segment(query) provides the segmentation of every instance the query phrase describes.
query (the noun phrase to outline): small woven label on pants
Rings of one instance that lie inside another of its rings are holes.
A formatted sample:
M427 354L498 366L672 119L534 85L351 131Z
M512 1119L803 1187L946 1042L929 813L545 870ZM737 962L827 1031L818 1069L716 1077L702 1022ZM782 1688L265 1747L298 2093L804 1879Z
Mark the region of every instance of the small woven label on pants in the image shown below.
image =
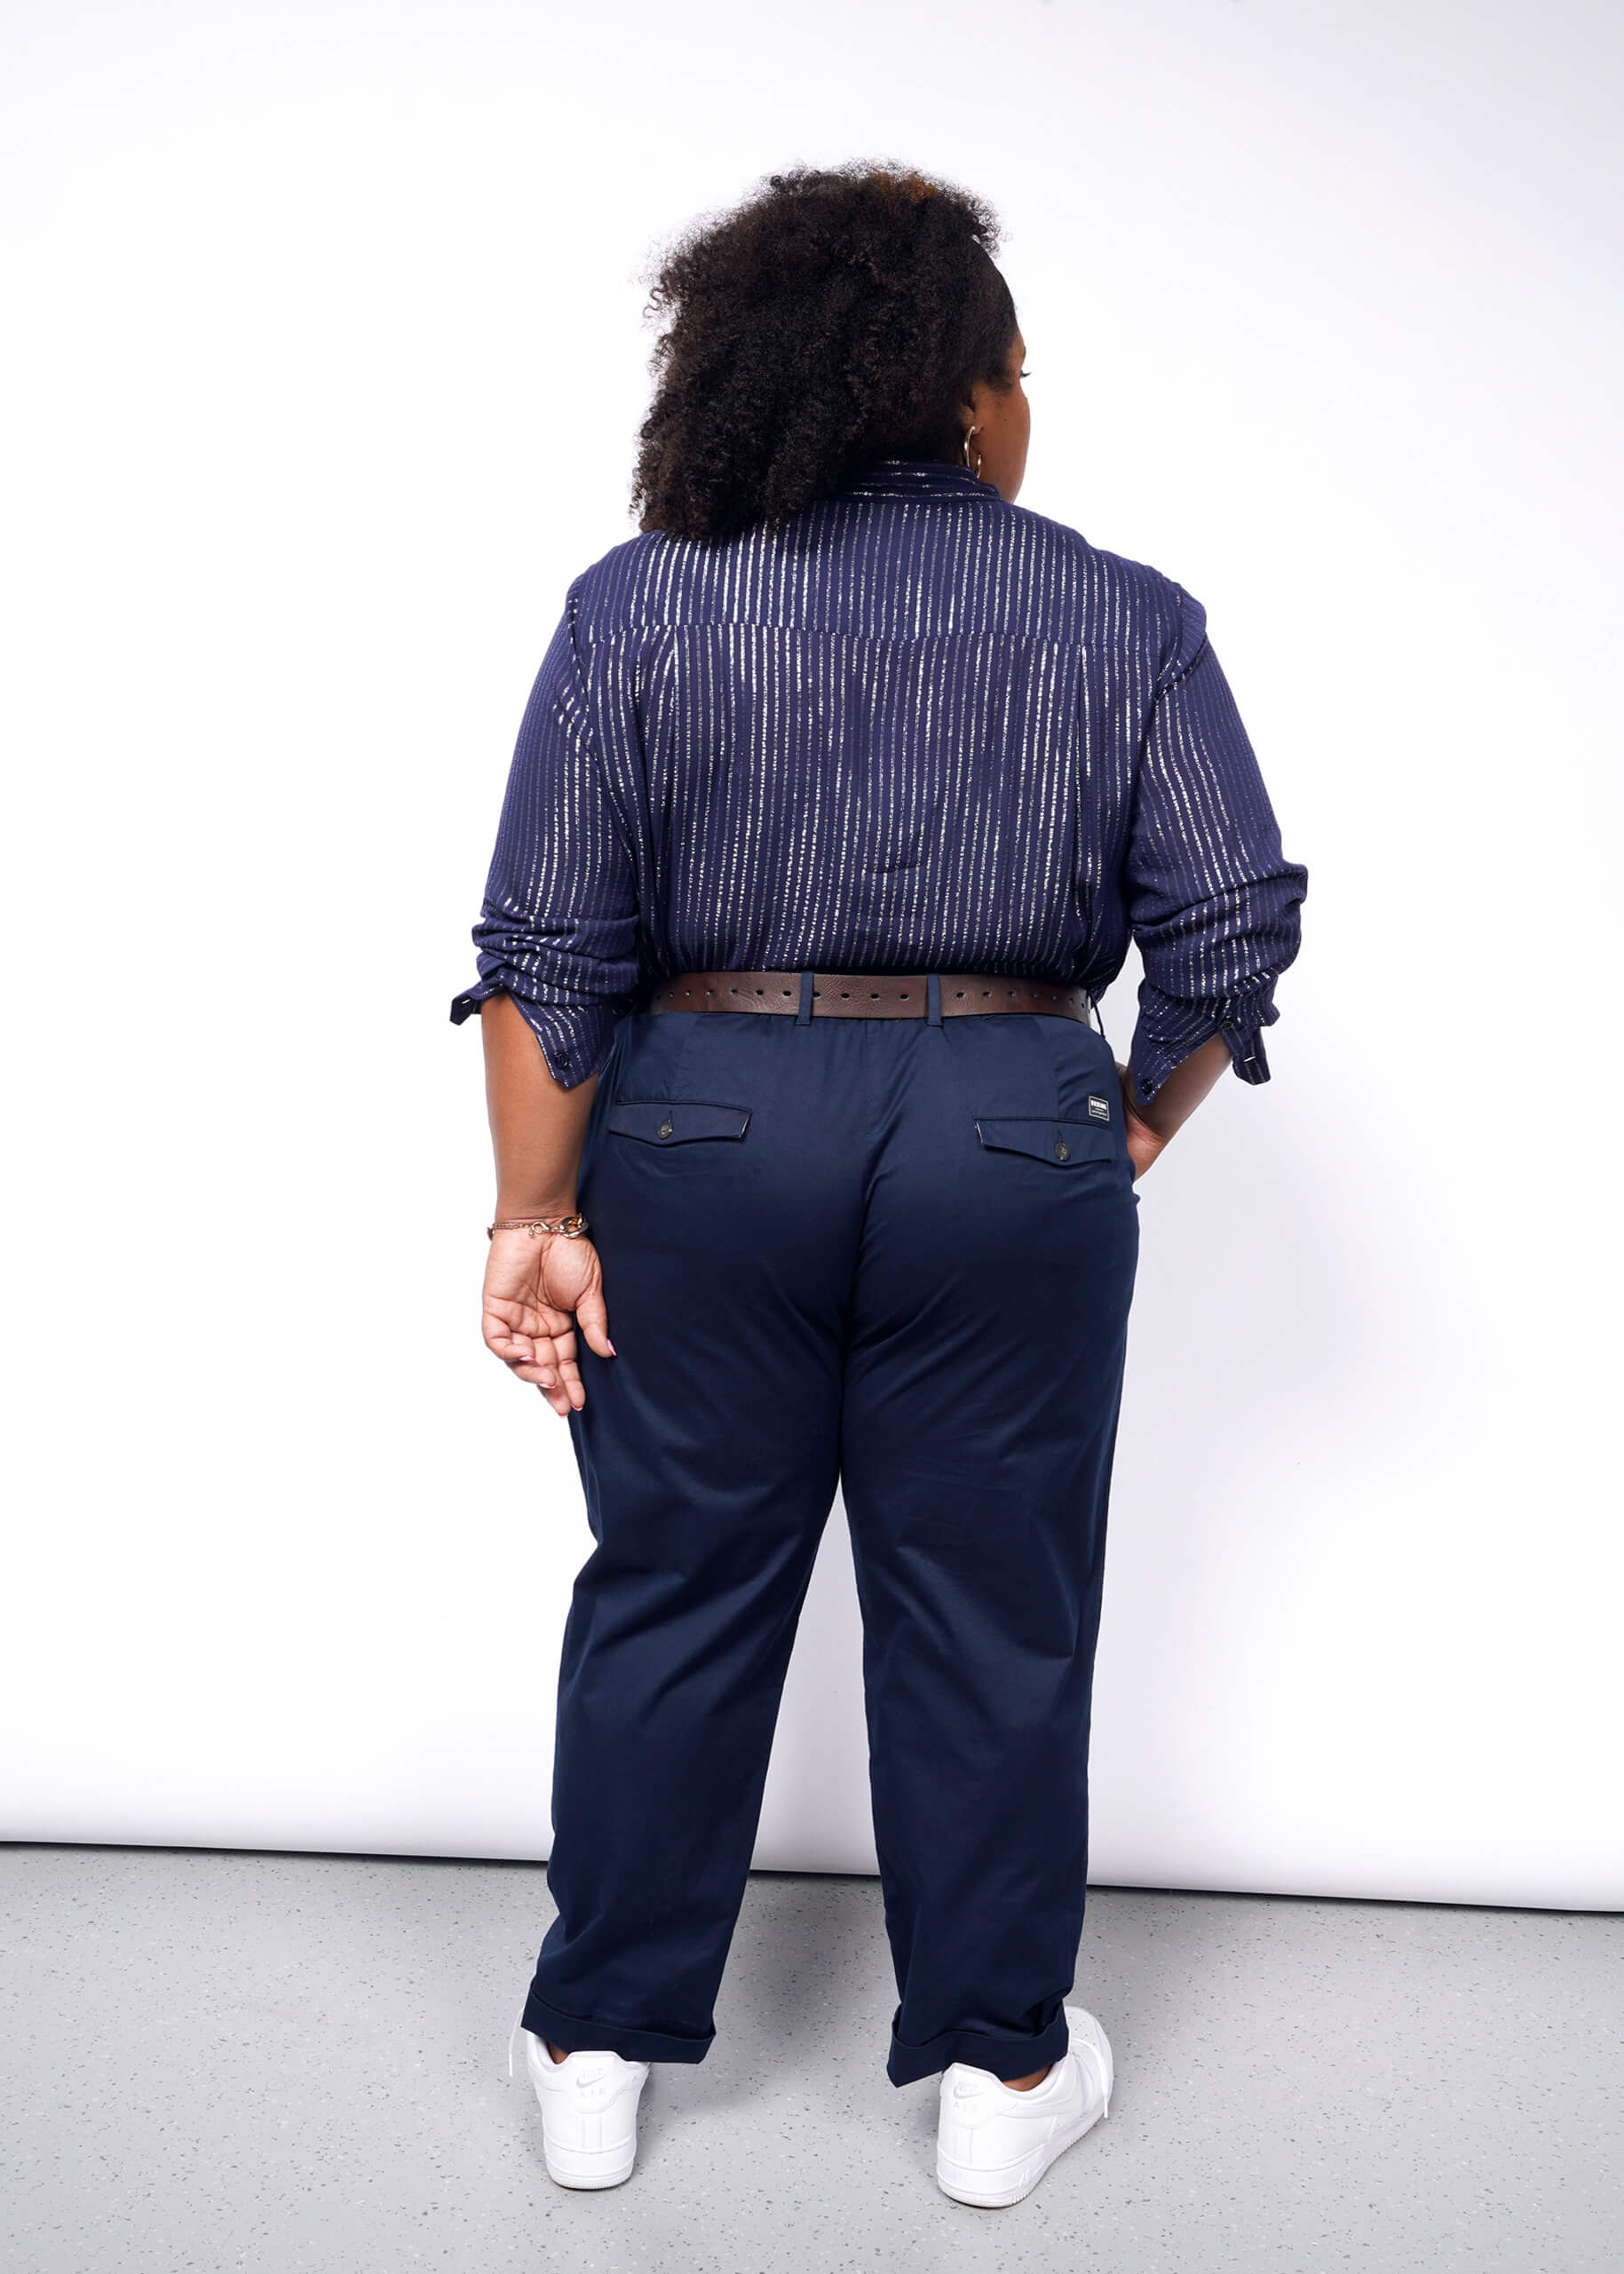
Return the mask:
M1111 1117L1109 1105L1105 1097L1096 1094L1089 1094L1088 1100L1089 1118L1101 1121L1109 1121Z

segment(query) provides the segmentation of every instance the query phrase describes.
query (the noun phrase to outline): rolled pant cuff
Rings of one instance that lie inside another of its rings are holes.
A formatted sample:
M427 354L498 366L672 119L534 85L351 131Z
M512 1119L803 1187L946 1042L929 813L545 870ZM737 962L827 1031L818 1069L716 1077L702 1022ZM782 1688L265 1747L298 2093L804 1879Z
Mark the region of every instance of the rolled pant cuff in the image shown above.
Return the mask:
M696 2064L704 2058L715 2039L714 2029L702 2037L692 2037L590 2019L551 2007L531 1992L521 2019L524 2029L567 2052L577 2050L612 2051L627 2060Z
M1007 2081L1053 2064L1064 2056L1069 2044L1069 2030L1063 2009L1048 2028L1034 2035L996 2037L964 2030L945 2032L918 2046L907 2043L899 2038L893 2026L886 2073L894 2086L906 2086L959 2061L985 2070Z

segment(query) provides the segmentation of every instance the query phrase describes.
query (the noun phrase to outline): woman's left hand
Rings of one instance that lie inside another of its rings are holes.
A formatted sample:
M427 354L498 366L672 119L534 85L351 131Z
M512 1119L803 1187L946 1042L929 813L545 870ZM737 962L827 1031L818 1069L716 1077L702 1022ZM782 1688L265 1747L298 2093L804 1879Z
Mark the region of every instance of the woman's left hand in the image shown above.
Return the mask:
M598 1354L612 1358L598 1254L587 1237L497 1231L492 1240L483 1288L483 1336L487 1346L519 1380L535 1384L557 1414L564 1416L584 1405L585 1392L576 1361L576 1328Z
M1231 1064L1230 1046L1222 1034L1215 1034L1184 1058L1162 1082L1146 1113L1134 1105L1128 1067L1118 1062L1117 1070L1123 1106L1127 1145L1137 1183Z
M1127 1147L1137 1182L1153 1163L1168 1141L1145 1120L1133 1104L1127 1066L1118 1062L1117 1070L1123 1110Z

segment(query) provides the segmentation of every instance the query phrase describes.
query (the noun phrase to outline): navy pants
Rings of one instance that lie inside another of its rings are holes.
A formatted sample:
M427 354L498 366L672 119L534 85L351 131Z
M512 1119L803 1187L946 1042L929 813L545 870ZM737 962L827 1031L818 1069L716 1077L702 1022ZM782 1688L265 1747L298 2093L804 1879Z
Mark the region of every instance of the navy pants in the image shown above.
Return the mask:
M714 2037L713 2006L749 1872L782 1684L822 1527L842 1485L861 1608L872 1808L887 1932L898 1985L886 2073L899 2087L961 2059L1011 2079L1060 2057L1085 1902L1090 1703L1113 1459L1139 1225L1113 1058L1098 1031L1054 1014L992 1014L930 1019L811 1017L804 975L800 1015L642 1011L622 1019L590 1108L577 1192L601 1256L614 1359L579 1346L586 1406L569 1421L595 1546L576 1578L561 1657L549 1884L558 1911L543 1942L523 2023L563 2048L609 2048L631 2059L699 2062Z

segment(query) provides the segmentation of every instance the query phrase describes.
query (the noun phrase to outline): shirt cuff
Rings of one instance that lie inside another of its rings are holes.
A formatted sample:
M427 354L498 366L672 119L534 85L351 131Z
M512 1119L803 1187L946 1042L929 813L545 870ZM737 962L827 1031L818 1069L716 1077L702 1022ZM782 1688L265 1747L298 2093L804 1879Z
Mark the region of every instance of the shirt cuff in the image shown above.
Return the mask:
M600 1071L608 1058L616 1022L616 1013L606 1003L552 1005L533 1000L519 992L511 980L499 976L483 979L452 999L450 1022L459 1026L486 1001L501 993L510 994L538 1039L550 1073L560 1088L574 1088Z
M1235 1075L1251 1086L1271 1079L1262 1030L1279 1019L1271 988L1267 994L1209 1002L1180 1002L1145 984L1140 990L1140 1017L1133 1035L1129 1062L1130 1096L1137 1105L1148 1105L1175 1068L1216 1034L1224 1036Z

